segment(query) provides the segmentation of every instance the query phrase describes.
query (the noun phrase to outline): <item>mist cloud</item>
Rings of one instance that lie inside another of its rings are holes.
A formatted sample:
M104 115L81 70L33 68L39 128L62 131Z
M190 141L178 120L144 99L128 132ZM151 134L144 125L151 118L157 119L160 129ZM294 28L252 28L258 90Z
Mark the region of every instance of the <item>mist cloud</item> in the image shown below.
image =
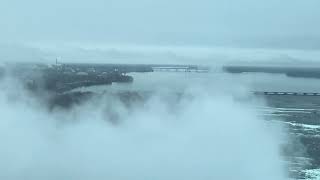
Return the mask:
M181 87L174 83L167 83L169 90L175 92L172 86L176 86L186 94L178 102L166 97L170 95L170 91L153 87L155 94L142 105L129 109L114 97L106 96L97 100L93 99L85 104L75 107L69 112L54 111L49 113L41 103L16 86L8 84L1 84L0 105L2 115L0 137L1 144L0 155L1 178L6 179L129 179L245 179L284 179L286 175L280 152L281 136L275 128L267 124L253 107L251 103L234 99L231 92L224 91L229 85L218 81L219 89L207 83L203 86L191 87L180 77L172 76L171 80L180 80ZM120 124L116 125L109 123L109 111L119 114ZM165 82L160 79L160 84Z
M42 101L26 92L15 80L9 79L0 83L0 111L2 115L0 122L0 178L16 180L21 179L113 179L117 180L154 179L193 179L268 179L281 180L286 178L285 164L280 154L281 132L276 125L267 123L255 109L255 105L264 105L260 100L245 101L253 86L260 86L265 81L280 84L287 81L287 77L277 76L257 78L241 74L240 78L223 74L191 76L185 74L154 77L150 74L136 75L135 83L127 88L135 91L144 90L145 86L152 87L152 96L141 105L129 108L113 96L105 95L99 99L93 99L68 111L54 110L48 111ZM156 1L145 0L131 1L125 0L61 1L48 1L32 0L24 2L13 0L0 2L0 62L29 61L54 63L56 58L63 62L111 63L192 64L213 65L213 67L230 62L241 62L266 64L280 62L285 65L300 65L308 61L317 64L320 26L315 20L320 17L318 0L299 1L278 0L260 1L248 0L228 1L206 0L194 1L170 0ZM185 95L178 101L173 101L167 97L177 92ZM109 121L115 113L120 123L116 125ZM280 81L273 81L273 77L280 77ZM120 90L115 87L109 87L108 90ZM309 80L311 85L316 80Z

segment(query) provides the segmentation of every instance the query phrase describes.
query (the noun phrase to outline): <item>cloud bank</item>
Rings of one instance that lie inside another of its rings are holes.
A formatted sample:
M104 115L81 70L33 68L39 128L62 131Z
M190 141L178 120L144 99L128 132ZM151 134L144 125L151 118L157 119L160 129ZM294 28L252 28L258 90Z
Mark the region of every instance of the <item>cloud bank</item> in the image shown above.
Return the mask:
M229 86L222 82L217 82L221 88L207 84L193 88L180 78L180 83L185 84L179 88L184 94L177 102L170 98L170 86L176 86L177 83L168 83L168 89L157 89L153 95L140 106L129 108L122 103L115 97L106 95L104 98L94 99L67 112L59 110L48 112L41 103L11 83L2 82L0 91L1 123L0 139L1 143L0 156L0 177L4 179L97 179L114 179L118 180L137 179L230 179L272 179L279 180L285 178L284 164L280 155L280 149L281 139L278 130L262 119L256 110L252 107L252 103L235 99L231 93L223 90ZM120 123L116 125L109 123L110 113L117 113ZM173 76L170 80L179 80L179 78Z

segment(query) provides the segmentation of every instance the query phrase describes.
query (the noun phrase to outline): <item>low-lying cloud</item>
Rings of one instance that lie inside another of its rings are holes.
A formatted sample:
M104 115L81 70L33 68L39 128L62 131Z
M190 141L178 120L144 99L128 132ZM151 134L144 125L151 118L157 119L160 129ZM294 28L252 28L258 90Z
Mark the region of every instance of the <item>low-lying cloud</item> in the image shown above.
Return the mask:
M113 179L117 180L152 179L166 180L175 179L272 179L277 180L284 179L286 175L283 162L280 156L280 143L279 132L271 129L252 106L250 102L236 100L230 92L224 92L220 91L228 85L219 83L219 88L215 86L214 79L212 85L204 84L193 89L189 82L181 91L184 95L176 101L168 98L169 92L160 89L155 91L153 95L140 105L129 108L115 97L106 95L98 100L93 99L86 103L75 107L69 111L49 111L38 101L29 95L23 90L9 84L13 81L1 82L0 103L2 117L0 123L0 140L1 144L0 155L0 177L4 179L33 179ZM118 114L119 124L114 124L109 122L111 112ZM179 80L176 78L171 78L166 81Z

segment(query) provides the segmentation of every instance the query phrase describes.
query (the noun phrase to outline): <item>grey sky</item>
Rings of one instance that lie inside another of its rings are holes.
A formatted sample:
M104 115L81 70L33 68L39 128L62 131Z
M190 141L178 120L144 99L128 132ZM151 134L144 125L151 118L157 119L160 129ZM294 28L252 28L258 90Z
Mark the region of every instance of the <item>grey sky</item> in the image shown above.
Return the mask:
M49 1L43 0L30 0L26 1L16 0L0 0L0 41L7 42L62 42L117 43L169 45L215 45L230 46L290 48L320 48L320 1L316 0L86 0L53 0Z

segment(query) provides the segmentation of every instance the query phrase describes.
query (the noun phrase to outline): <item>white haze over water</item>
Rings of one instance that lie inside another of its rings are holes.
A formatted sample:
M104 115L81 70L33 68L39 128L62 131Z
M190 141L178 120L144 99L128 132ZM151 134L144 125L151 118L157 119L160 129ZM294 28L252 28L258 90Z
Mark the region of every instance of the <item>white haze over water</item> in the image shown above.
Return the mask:
M144 105L129 109L112 97L106 97L102 100L92 100L88 104L76 107L70 113L57 111L49 113L41 104L30 97L10 80L1 83L0 100L1 113L0 128L0 140L1 144L0 153L0 178L12 180L28 179L33 180L54 179L71 180L106 179L123 180L148 179L171 180L184 179L188 180L227 179L243 179L247 180L266 179L280 180L286 178L285 166L280 155L280 144L283 139L279 128L266 123L252 106L261 102L252 101L248 102L236 100L232 93L223 90L231 88L247 89L239 84L232 88L231 83L225 82L220 78L216 80L202 76L196 87L189 79L180 75L174 75L164 78L168 75L157 75L153 81L159 80L160 85L167 85L164 89L145 84L144 89L155 90L155 94ZM166 98L173 89L178 90L188 95L176 103ZM120 124L116 126L109 123L106 110L111 110L120 114ZM137 83L143 83L140 77Z
M70 112L58 111L48 112L43 104L23 90L16 81L10 79L0 82L0 179L17 180L79 180L100 179L123 180L206 180L210 179L277 180L286 179L287 171L279 152L281 143L284 139L282 129L271 123L267 123L253 107L264 103L259 100L245 101L249 92L256 89L269 90L288 88L297 90L310 89L319 92L318 80L293 79L279 75L227 75L221 72L221 66L226 64L249 65L319 66L320 48L319 0L170 0L92 0L88 1L74 0L57 0L53 1L37 0L20 1L16 0L0 0L0 64L14 62L39 62L53 64L57 58L60 62L148 64L188 64L209 65L215 73L202 75L150 74L135 75L135 82L129 87L114 86L106 88L117 91L122 88L133 90L153 90L154 94L145 104L129 109L113 97L105 97L100 100L91 100L86 104L73 108ZM183 92L188 95L178 102L172 102L168 96L174 92ZM121 123L116 126L108 122L110 112L118 114Z
M290 49L276 49L254 48L240 48L209 46L168 46L121 44L108 44L68 43L40 43L12 44L0 43L0 62L39 62L51 64L55 64L56 58L61 63L68 63L72 62L79 63L88 63L143 64L187 64L208 65L214 68L219 68L223 65L253 65L276 66L299 66L312 67L316 66L320 67L319 60L320 50Z

